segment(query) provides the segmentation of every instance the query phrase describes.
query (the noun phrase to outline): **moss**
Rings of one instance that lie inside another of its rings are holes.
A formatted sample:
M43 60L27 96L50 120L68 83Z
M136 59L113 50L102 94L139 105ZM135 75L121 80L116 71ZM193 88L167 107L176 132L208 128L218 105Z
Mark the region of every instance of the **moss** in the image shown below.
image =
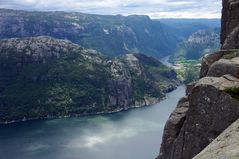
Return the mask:
M232 59L236 57L239 57L239 50L235 49L236 50L231 50L226 53L222 58L227 59Z
M238 100L239 100L239 87L233 87L225 89L225 92L229 94L234 98Z

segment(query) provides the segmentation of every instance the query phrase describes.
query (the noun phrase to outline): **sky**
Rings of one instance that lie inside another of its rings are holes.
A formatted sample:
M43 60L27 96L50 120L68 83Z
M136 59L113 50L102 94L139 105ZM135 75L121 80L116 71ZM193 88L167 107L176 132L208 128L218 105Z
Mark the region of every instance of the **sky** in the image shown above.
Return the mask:
M154 19L167 18L221 18L221 0L0 0L0 8L4 8L21 10L52 11L63 11L72 12L70 11L97 14L102 14L106 15L110 14L117 15L115 14L129 15L134 14L143 15L147 15Z

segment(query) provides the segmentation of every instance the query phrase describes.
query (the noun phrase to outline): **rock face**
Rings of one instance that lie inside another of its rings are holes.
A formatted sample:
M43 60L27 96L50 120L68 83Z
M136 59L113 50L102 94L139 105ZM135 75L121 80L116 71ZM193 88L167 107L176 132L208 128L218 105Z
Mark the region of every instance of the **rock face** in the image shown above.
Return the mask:
M219 159L223 158L232 159L236 159L239 157L239 153L238 149L239 145L239 130L238 132L239 124L239 120L238 120L231 125L218 137L208 146L199 154L195 157L192 159L214 159L218 158Z
M164 133L162 146L161 148L160 155L158 159L191 159L197 154L205 147L233 122L239 118L239 101L235 99L228 93L225 92L227 88L235 87L239 87L239 80L231 76L224 76L219 78L215 77L206 77L200 80L194 87L188 97L188 104L189 106L188 111L184 112L184 114L178 118L170 118L166 125ZM179 122L177 121L184 121L180 123L181 126L177 126L172 127L171 123ZM171 116L178 112L177 108ZM178 108L181 107L179 103Z
M186 109L182 116L177 116L180 118L172 118L178 111L178 107L180 107L180 103L169 119L165 127L160 153L157 159L191 159L198 154L199 154L196 159L225 158L230 155L235 156L239 153L232 153L230 154L225 151L231 148L236 149L236 145L229 136L236 136L238 132L234 125L217 139L216 138L230 125L239 118L239 57L238 44L239 38L238 33L239 21L238 17L239 13L239 0L223 0L221 44L223 44L221 50L212 54L205 56L202 61L201 75L201 79L194 84L189 86L187 96L188 109ZM176 123L181 120L180 126L172 126L172 123ZM225 141L228 136L229 138L229 144ZM200 154L199 153L207 146L209 146ZM214 141L211 146L211 141ZM218 146L225 146L225 148Z
M222 21L221 30L222 28L221 35L221 44L223 44L227 37L239 24L239 16L238 18L239 12L239 4L238 0L222 0L223 5L222 14Z
M226 59L221 59L212 64L207 74L207 76L214 77L220 77L226 74L229 74L237 78L239 78L239 57L237 57L230 60Z
M236 27L228 36L224 43L223 44L222 49L239 49L239 38L238 40L239 32L239 27Z
M111 59L111 60L94 50L85 49L78 45L66 40L60 40L44 36L31 38L15 38L0 41L0 123L5 123L17 121L65 116L89 114L106 113L119 111L134 107L149 105L157 103L164 97L165 93L177 87L179 83L173 70L165 66L157 60L149 56L138 54L129 54Z
M189 104L188 97L183 97L179 102L177 107L173 113L170 116L166 124L166 126L164 130L163 143L165 143L166 146L165 146L161 148L161 152L159 158L165 158L165 159L173 157L171 155L171 150L173 149L174 143L175 140L180 132L182 126L185 121L186 117L186 112L187 114Z

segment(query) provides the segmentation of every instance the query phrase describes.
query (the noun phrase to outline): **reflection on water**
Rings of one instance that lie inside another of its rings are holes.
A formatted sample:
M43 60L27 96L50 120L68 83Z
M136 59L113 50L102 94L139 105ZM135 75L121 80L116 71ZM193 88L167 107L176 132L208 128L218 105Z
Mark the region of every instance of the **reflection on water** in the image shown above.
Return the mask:
M124 112L108 115L102 115L74 118L50 120L20 123L10 125L0 126L0 158L3 159L137 159L153 159L157 156L160 146L163 128L168 117L175 107L179 98L184 95L185 86L180 86L177 90L167 95L167 99L156 105L149 107L134 109Z

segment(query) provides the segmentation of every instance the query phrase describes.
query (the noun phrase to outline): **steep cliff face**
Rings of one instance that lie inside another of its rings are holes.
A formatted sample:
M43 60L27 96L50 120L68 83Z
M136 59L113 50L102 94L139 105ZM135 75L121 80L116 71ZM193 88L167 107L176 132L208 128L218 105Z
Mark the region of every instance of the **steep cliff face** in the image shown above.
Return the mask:
M171 69L165 66L157 60L149 56L138 54L131 54L111 59L111 60L94 50L85 49L80 46L69 41L56 39L49 37L42 36L31 38L17 38L1 40L0 43L0 123L64 116L113 112L127 109L132 107L148 105L156 103L169 91L175 88L179 82L176 77L176 73Z
M157 159L191 159L200 152L225 130L230 125L239 118L239 44L238 46L239 38L238 33L239 21L238 17L239 13L239 0L223 0L222 23L222 30L221 37L222 49L219 51L204 57L202 61L201 75L201 79L193 85L188 86L187 95L184 100L180 101L176 109L172 114L165 127L160 153ZM181 109L182 105L189 105L179 115L178 110ZM208 152L213 145L204 151L203 156L206 156L205 151ZM217 156L215 153L213 158L219 158L220 151Z
M238 11L239 4L238 0L224 0L222 1L223 5L222 14L222 18L221 29L222 27L221 34L221 44L223 44L227 37L239 24L239 9Z

